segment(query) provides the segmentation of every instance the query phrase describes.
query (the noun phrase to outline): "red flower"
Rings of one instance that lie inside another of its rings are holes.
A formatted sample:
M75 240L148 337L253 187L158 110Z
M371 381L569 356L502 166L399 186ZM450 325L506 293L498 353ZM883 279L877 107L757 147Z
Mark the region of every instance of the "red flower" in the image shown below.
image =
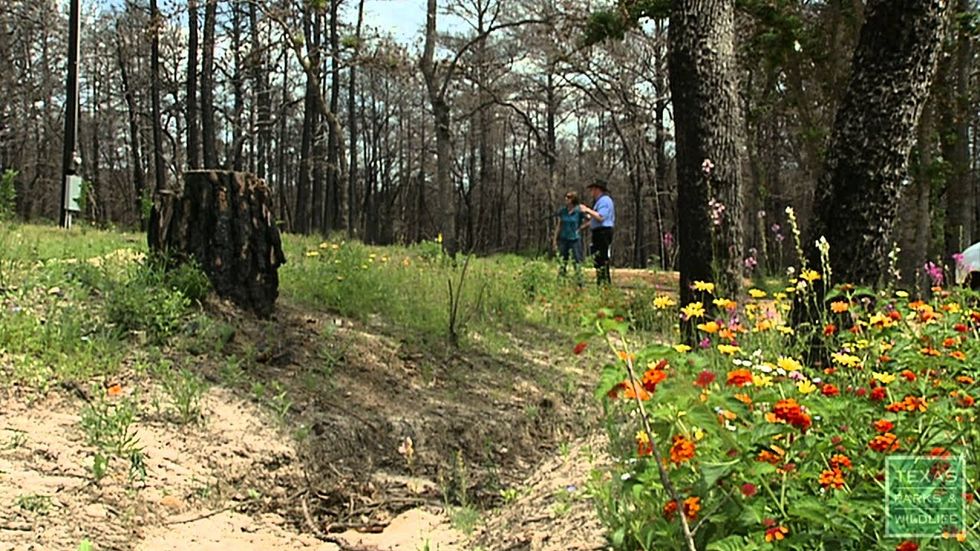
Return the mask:
M958 323L954 325L954 330L957 332L961 333L965 333L969 330L967 326L966 325L961 323Z
M870 399L873 401L883 401L887 395L887 391L885 387L878 387L873 389L870 395Z
M755 485L750 483L746 483L741 486L741 490L742 494L746 497L753 497L757 493L757 489Z
M575 355L579 355L584 351L588 344L587 342L584 341L577 343L574 348L573 351Z
M706 387L712 383L716 379L716 375L712 372L707 370L703 370L698 376L694 384L700 387Z
M802 407L792 398L778 401L773 407L773 412L777 418L787 422L805 432L811 426L811 419L809 415L802 411Z
M888 314L889 318L894 321L898 321L902 319L901 313L896 310L891 310Z
M839 389L835 385L827 383L827 384L822 385L821 389L822 395L830 397L839 395Z
M900 375L906 379L907 381L911 382L915 381L917 377L916 377L915 373L907 369L902 371Z
M906 540L896 546L895 551L919 551L919 545L911 540Z
M856 392L857 396L862 397L863 397L867 394L867 390L864 388L858 388Z
M823 332L825 336L830 336L834 335L837 331L837 329L836 325L832 323L829 323L825 325Z

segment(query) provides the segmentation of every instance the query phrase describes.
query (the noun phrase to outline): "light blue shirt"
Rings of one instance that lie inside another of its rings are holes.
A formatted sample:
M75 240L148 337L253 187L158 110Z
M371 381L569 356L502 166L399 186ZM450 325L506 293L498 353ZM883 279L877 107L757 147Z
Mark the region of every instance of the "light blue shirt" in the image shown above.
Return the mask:
M594 216L590 221L590 228L608 227L611 228L615 226L615 208L612 200L608 195L604 194L597 199L593 208L597 213L604 218L601 222Z

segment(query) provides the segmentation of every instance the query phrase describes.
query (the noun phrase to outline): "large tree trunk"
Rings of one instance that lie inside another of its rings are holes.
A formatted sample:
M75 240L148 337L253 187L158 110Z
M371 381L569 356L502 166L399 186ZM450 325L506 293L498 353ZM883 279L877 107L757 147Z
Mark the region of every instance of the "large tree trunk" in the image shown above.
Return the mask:
M173 262L183 262L193 258L208 276L216 293L264 318L272 314L278 294L278 269L286 260L282 250L280 234L276 226L271 196L264 182L247 173L202 170L185 172L183 193L179 198L168 201L168 208L172 213L160 250Z
M976 194L970 173L970 139L969 130L971 114L970 109L970 73L972 54L971 40L965 23L960 21L955 43L955 50L946 67L943 80L944 88L941 123L942 155L949 167L946 196L947 203L945 235L945 254L943 260L953 266L952 255L973 244L975 230ZM958 0L957 16L970 12L970 0Z
M947 0L869 0L866 10L866 18L852 64L852 75L833 128L824 172L817 190L814 222L806 243L811 263L816 267L819 256L813 245L817 238L824 235L829 243L834 281L871 285L877 284L886 272L900 188L906 183L908 157L916 136L916 128L934 73L943 33L947 6Z
M670 82L676 131L676 150L678 181L679 236L680 298L683 305L698 299L710 305L709 297L693 291L691 285L696 280L715 281L721 296L736 297L741 289L742 231L742 178L743 122L735 75L734 36L734 2L723 0L679 0L674 4L669 27L669 52ZM712 200L725 207L715 226L709 211L709 204ZM692 324L683 324L688 331Z

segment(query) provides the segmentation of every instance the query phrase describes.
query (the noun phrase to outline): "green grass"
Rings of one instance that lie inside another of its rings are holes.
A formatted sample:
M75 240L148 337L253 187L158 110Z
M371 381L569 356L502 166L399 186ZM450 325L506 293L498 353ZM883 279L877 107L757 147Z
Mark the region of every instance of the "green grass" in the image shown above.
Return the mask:
M220 354L235 331L220 320L210 318L198 306L209 290L206 278L194 267L165 272L145 261L146 244L142 234L97 230L80 225L68 232L56 227L0 222L0 380L24 382L40 389L63 380L86 381L115 373L123 363L140 359L139 352L177 344L190 354ZM520 328L549 327L565 334L577 326L583 315L609 305L640 311L648 301L645 295L631 300L615 289L600 293L589 287L582 289L558 280L555 262L509 255L471 259L459 292L464 258L453 262L442 254L439 243L427 242L411 246L371 247L358 242L283 235L288 262L280 270L281 301L358 320L404 340L421 344L443 342L449 335L451 281L457 298L457 332L464 342L476 343L488 350L502 350L512 341L506 334ZM327 376L344 351L325 350L323 372ZM290 406L281 398L275 406L283 412Z

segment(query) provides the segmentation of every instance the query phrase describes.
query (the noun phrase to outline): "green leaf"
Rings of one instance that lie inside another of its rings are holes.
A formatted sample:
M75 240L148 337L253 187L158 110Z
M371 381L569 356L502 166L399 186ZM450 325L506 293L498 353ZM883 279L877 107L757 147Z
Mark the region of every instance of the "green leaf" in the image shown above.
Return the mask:
M82 541L78 547L78 551L94 551L94 548L92 544L87 539Z
M745 549L746 545L746 541L744 537L739 535L732 535L720 540L709 543L706 548L706 551L741 551Z
M716 484L718 480L728 475L739 462L737 459L728 462L720 463L701 463L701 470L705 485L710 488Z

